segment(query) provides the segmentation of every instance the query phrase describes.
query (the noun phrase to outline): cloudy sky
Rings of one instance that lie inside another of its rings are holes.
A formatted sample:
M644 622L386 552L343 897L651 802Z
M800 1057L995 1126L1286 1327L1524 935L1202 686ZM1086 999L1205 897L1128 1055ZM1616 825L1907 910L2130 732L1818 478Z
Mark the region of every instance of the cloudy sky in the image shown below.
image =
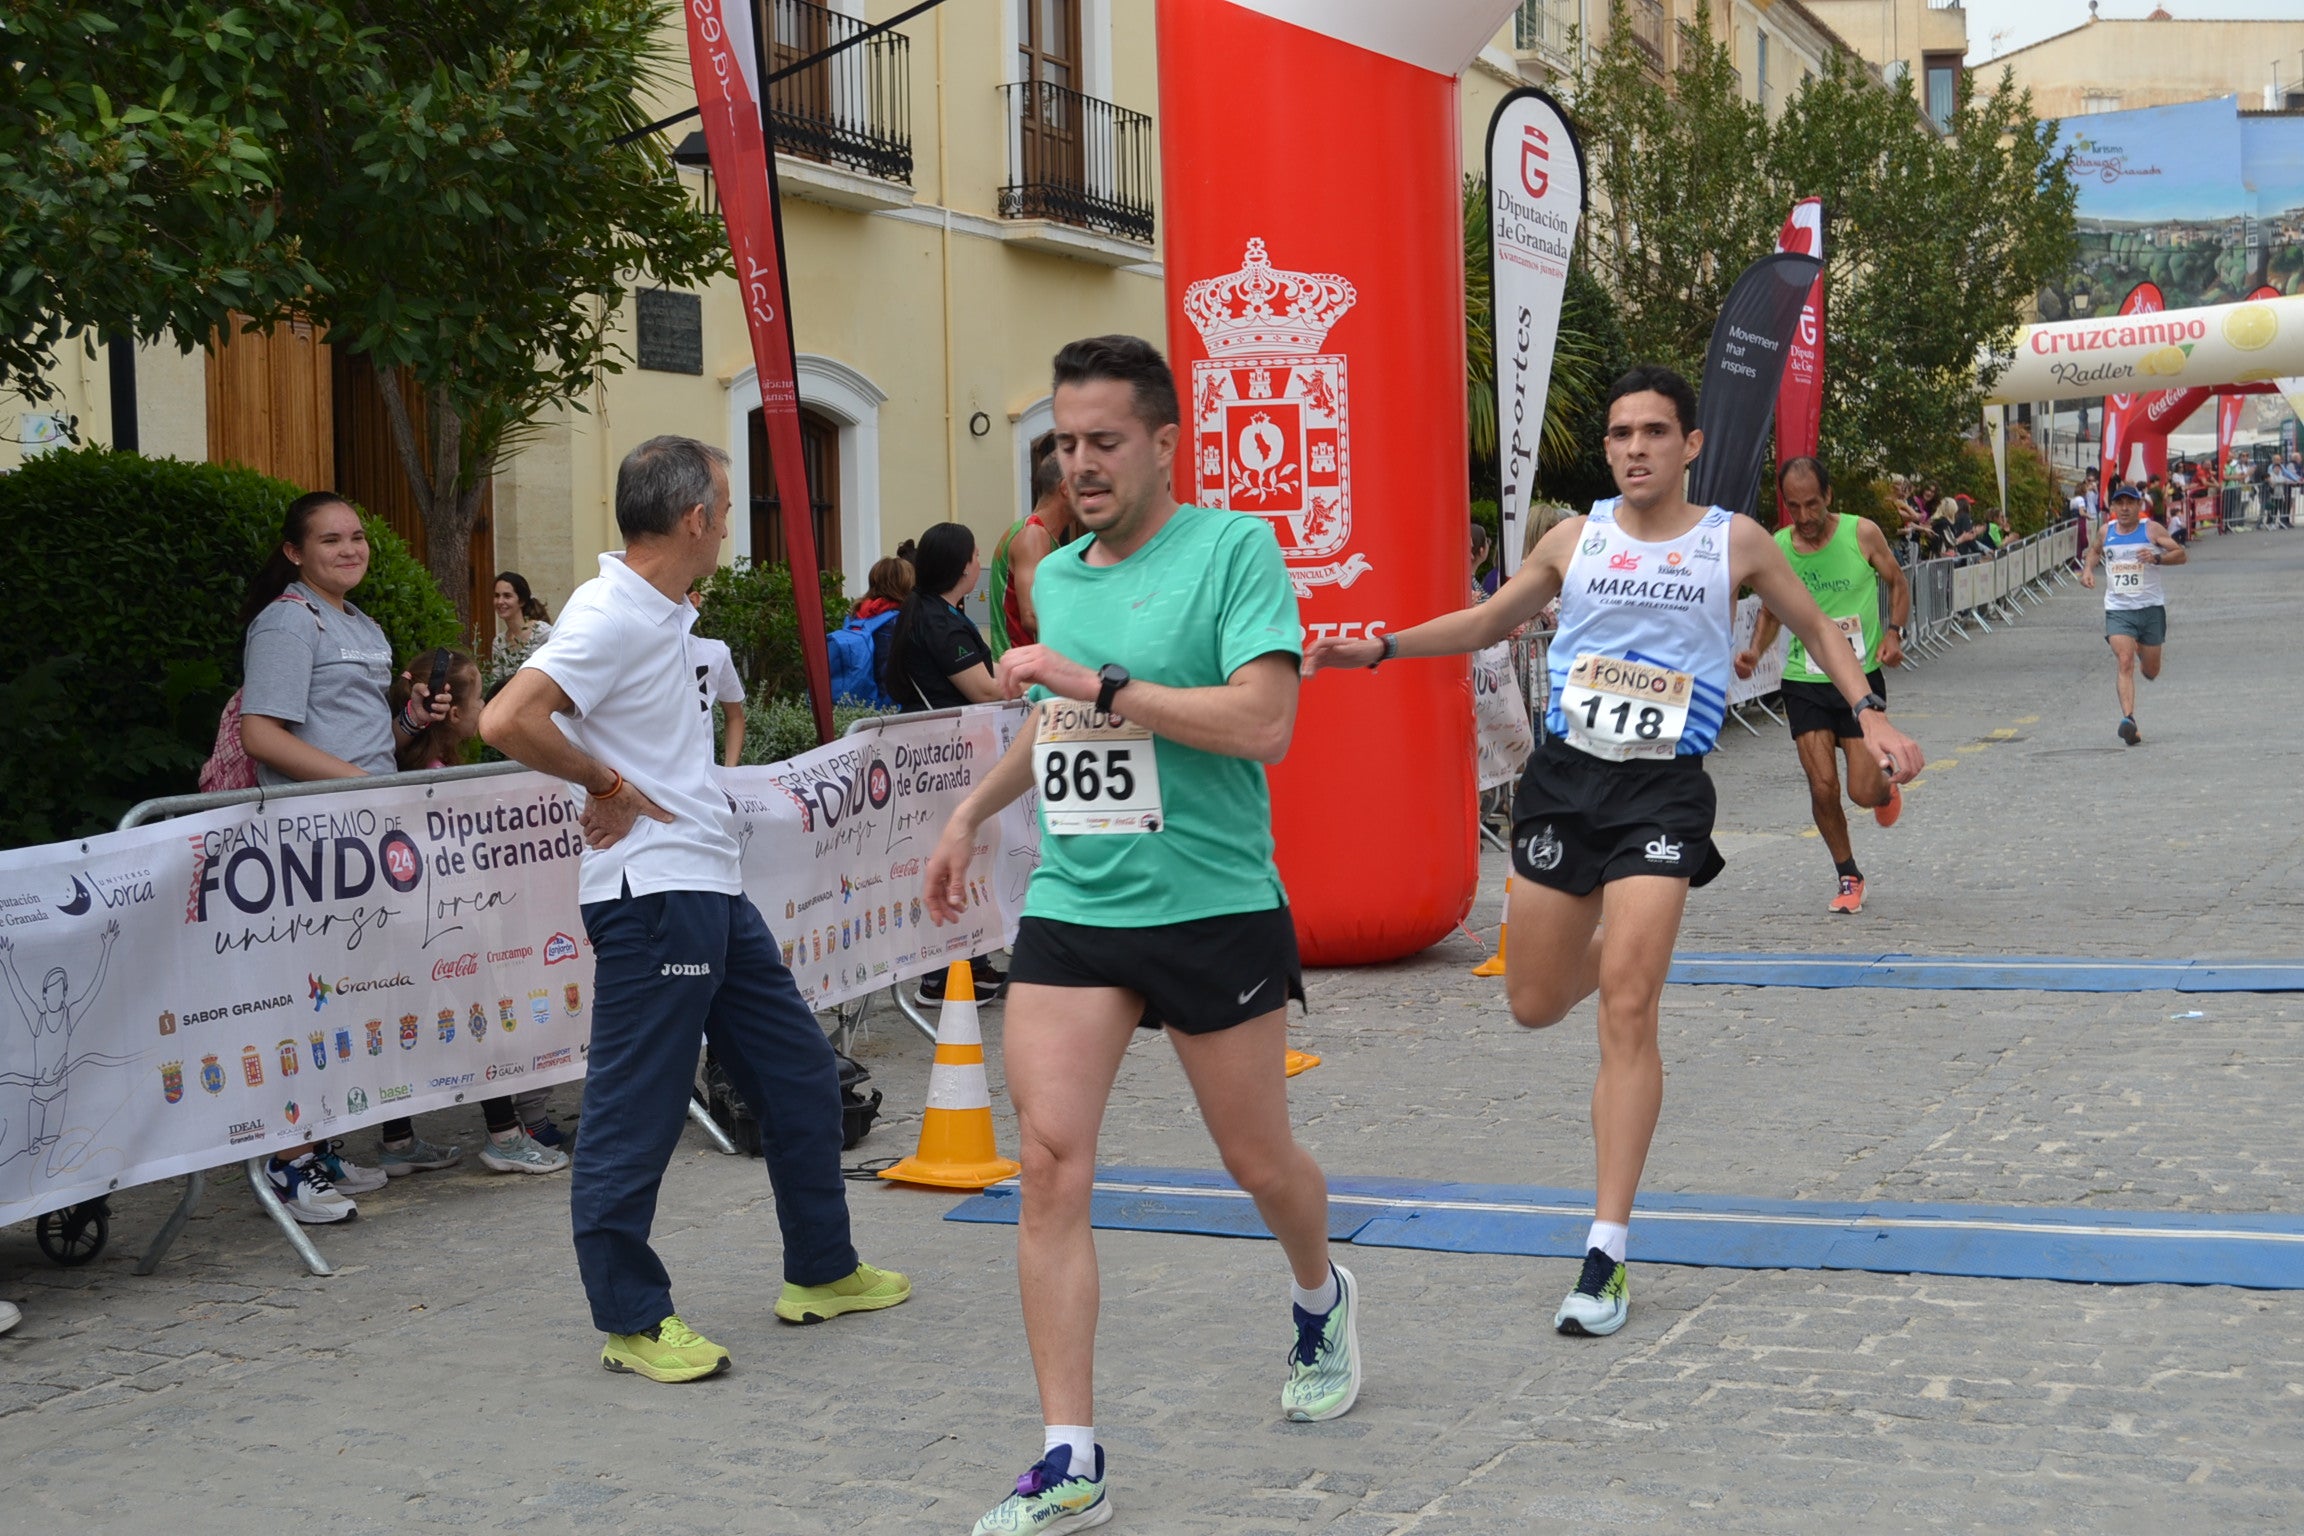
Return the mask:
M2088 0L1965 0L1971 66L2087 22ZM2304 0L2101 0L2098 13L2104 18L2142 18L2160 4L2180 19L2304 19ZM2290 60L2289 66L2304 69L2304 60ZM2283 68L2283 79L2289 78L2289 68ZM2006 33L1995 42L1994 33Z

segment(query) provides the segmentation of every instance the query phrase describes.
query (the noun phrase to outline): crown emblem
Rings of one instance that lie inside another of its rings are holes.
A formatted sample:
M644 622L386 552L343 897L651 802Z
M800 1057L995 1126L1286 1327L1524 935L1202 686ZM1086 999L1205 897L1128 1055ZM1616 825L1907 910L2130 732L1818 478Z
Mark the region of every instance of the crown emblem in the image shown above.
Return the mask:
M1311 355L1320 352L1330 330L1357 301L1355 286L1339 275L1274 270L1262 238L1250 238L1242 268L1234 273L1193 283L1187 288L1183 306L1212 358L1235 356Z

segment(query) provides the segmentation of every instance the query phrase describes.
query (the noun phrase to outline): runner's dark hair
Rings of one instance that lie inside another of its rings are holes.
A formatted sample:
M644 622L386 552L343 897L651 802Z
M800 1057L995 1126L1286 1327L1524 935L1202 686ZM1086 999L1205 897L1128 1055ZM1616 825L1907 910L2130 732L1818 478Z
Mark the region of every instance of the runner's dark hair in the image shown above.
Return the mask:
M1063 471L1057 455L1052 451L1043 457L1033 469L1031 487L1035 509L1057 491L1063 482Z
M1618 400L1637 393L1650 392L1662 394L1673 403L1679 424L1684 435L1695 430L1698 417L1697 394L1686 379L1671 368L1653 364L1636 366L1620 377L1609 390L1604 402L1604 417Z
M495 583L509 586L513 589L520 611L525 618L532 621L549 622L549 615L546 606L533 595L529 582L522 574L507 570L498 572L494 579Z
M1779 465L1777 480L1780 493L1788 475L1797 470L1806 470L1815 478L1819 492L1828 492L1832 489L1829 471L1817 457L1802 455L1786 460Z
M1115 334L1073 341L1056 353L1053 363L1053 387L1116 379L1131 385L1138 417L1152 430L1180 423L1180 407L1173 374L1164 356L1149 342L1131 335Z
M910 684L904 656L925 604L946 601L945 594L959 583L976 551L975 533L962 523L946 522L933 525L920 535L912 561L916 579L892 632L881 682L883 692L899 701L900 707L909 708L916 695Z
M329 490L310 492L291 501L284 514L281 534L268 559L251 580L239 617L244 629L285 591L286 587L300 578L299 567L284 553L288 546L303 547L312 515L323 507L351 504L342 494Z

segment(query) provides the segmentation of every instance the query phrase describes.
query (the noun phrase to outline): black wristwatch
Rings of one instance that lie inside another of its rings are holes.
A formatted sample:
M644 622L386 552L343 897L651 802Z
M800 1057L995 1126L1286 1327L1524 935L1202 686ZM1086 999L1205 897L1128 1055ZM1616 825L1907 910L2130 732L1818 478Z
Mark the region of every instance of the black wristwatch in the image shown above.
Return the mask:
M1123 667L1115 663L1107 663L1099 670L1100 686L1095 705L1096 710L1101 713L1109 714L1112 710L1116 694L1131 681L1130 673Z
M1867 710L1880 711L1884 716L1886 712L1886 700L1875 693L1868 692L1850 706L1851 712L1858 715Z

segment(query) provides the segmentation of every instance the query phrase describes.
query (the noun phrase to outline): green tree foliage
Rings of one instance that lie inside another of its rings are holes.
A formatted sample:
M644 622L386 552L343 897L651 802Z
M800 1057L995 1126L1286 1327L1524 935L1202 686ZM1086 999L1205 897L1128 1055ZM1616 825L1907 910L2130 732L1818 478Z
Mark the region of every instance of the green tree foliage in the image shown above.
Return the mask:
M229 7L162 1L0 0L0 210L0 384L37 395L59 338L96 326L199 345L236 310L261 327L293 313L326 324L331 342L375 368L399 459L426 523L432 568L467 624L469 535L489 475L546 411L569 406L624 361L610 331L630 284L695 284L727 267L720 227L686 197L660 135L614 143L648 121L641 99L677 62L665 53L662 0L255 0Z
M689 201L659 135L613 143L649 120L641 96L675 61L664 52L661 0L342 0L329 4L275 0L261 9L289 36L342 38L308 74L277 80L284 117L281 225L330 281L310 307L333 341L376 369L400 461L425 517L432 570L469 624L468 540L489 475L548 409L575 406L600 374L623 367L611 327L633 280L692 285L727 267L721 228ZM422 412L405 409L403 381L421 391Z
M4 594L9 623L0 627L0 709L11 724L0 737L0 847L108 831L128 806L146 797L191 792L213 740L221 705L241 680L242 632L238 615L249 581L276 545L285 509L301 488L248 471L91 449L45 454L0 479L0 569L12 573ZM456 640L456 618L430 577L388 527L370 517L371 571L351 599L383 627L400 656Z
M733 564L717 568L702 586L702 603L696 628L698 634L725 641L748 694L796 695L805 700L807 692L790 568L782 564L760 565L740 556ZM836 628L845 623L849 608L840 571L828 570L819 573L826 626Z
M0 384L35 401L52 396L48 374L67 335L100 329L147 339L170 336L187 350L202 345L232 310L263 311L293 302L322 281L297 241L277 229L278 147L287 128L274 82L310 62L244 7L152 0L81 4L71 0L8 0L0 6Z
M1595 175L1595 213L1583 238L1594 270L1613 295L1629 355L1696 374L1727 291L1748 264L1770 251L1789 206L1803 196L1823 197L1831 220L1824 453L1851 483L1893 471L1947 473L1980 419L1979 355L2007 343L2040 285L2069 264L2075 239L2069 160L2054 151L2054 124L2040 122L2008 76L1980 97L1964 79L1949 133L1937 134L1918 107L1909 80L1887 87L1855 61L1838 57L1791 96L1773 125L1758 106L1741 100L1728 55L1712 32L1707 7L1682 37L1670 86L1651 76L1618 0L1609 38L1579 80L1574 109Z

